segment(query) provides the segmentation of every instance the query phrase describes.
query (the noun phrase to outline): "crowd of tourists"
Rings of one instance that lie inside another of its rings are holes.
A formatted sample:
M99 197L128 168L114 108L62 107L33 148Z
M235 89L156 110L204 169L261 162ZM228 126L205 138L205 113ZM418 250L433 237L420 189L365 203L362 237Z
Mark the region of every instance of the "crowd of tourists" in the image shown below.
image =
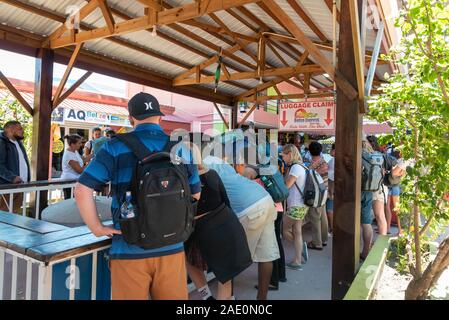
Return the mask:
M239 157L234 145L230 154L225 142L203 137L200 144L192 143L192 139L185 141L171 141L160 126L162 114L156 97L140 92L129 101L128 108L134 131L124 134L104 137L99 129L93 131L93 138L85 144L83 155L78 151L82 148L81 137L74 135L66 136L67 148L63 160L63 179L79 179L74 194L81 216L95 236L111 236L110 264L113 299L188 299L187 276L192 280L202 299L235 299L239 294L233 290L232 280L255 262L258 266L257 299L268 299L268 290L280 290L279 282L287 282L286 268L300 273L309 259L308 250L323 250L333 232L333 204L334 198L335 144L331 148L329 157L323 157L323 147L319 142L282 144L275 154L277 163L269 165L252 164L248 156ZM361 224L364 244L360 258L365 259L373 242L372 222L375 216L379 234L390 234L392 211L399 198L399 182L404 170L397 153L381 150L374 136L363 136ZM24 133L17 121L6 125L1 140L0 177L6 183L29 181L29 164L20 141ZM93 191L104 191L106 183L110 183L113 225L103 225L97 214L93 197ZM212 271L218 282L217 292L211 292L205 277L205 271ZM285 261L283 241L293 242L294 254L290 261ZM303 227L310 223L311 241L304 241ZM243 144L244 154L251 151L252 146Z

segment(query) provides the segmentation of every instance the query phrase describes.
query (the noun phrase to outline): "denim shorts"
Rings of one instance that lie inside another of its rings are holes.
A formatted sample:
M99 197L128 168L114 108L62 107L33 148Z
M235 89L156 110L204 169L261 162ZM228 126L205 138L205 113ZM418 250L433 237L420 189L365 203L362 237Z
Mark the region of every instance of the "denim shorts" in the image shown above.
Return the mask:
M372 201L373 203L373 192L366 191L362 191L361 196L361 224L371 224L373 220Z
M399 196L400 194L400 186L398 185L396 186L392 186L389 190L389 195L394 196Z
M334 203L333 199L327 199L326 204L326 212L333 212L333 201Z

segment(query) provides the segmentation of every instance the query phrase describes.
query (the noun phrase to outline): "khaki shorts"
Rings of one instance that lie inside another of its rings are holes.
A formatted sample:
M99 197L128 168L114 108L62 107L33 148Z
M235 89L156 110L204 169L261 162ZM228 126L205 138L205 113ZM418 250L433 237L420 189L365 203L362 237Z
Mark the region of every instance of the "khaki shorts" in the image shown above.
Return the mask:
M188 300L187 278L186 273L184 251L178 253L159 257L139 259L121 260L111 260L110 265L111 270L112 296L112 300L148 300L150 296L152 300Z
M274 223L277 217L277 213L273 201L270 196L259 201L249 208L248 213L239 219L245 231L253 262L267 262L276 260L280 257L279 250L275 234Z

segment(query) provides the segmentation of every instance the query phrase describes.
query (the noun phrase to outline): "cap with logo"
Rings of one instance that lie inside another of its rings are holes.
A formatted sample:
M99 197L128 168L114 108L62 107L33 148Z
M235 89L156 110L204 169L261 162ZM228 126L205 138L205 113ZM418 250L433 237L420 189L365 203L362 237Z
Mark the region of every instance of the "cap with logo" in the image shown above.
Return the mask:
M142 120L154 116L165 116L160 110L160 106L158 100L152 95L144 92L140 92L131 98L128 103L128 109L130 116L131 116L138 120Z

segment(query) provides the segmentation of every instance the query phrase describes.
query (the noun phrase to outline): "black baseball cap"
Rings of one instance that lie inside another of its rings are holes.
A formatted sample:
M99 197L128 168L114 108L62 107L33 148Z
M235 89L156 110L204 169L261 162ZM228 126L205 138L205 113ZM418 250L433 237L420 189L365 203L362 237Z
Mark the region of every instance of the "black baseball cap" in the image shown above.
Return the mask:
M154 116L165 116L160 110L160 106L158 100L152 95L144 92L140 92L131 98L128 103L128 109L130 116L131 116L138 120L142 120Z

